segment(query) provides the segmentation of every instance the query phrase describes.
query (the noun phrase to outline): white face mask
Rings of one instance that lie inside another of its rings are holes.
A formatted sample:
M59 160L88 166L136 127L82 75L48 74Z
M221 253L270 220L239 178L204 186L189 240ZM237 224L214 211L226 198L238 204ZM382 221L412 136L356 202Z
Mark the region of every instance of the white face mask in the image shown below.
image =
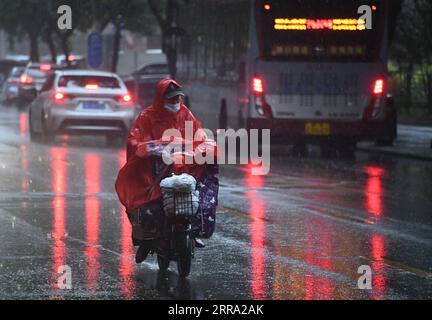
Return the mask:
M169 112L176 113L178 110L179 112L180 106L180 102L173 104L165 103L164 105L165 109L169 111Z

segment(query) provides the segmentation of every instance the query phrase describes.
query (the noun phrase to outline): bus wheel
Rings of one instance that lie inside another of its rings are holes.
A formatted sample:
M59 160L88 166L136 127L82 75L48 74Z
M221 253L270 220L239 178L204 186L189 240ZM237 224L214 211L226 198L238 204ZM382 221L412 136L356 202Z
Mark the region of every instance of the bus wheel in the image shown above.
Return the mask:
M394 141L393 139L387 139L389 140L383 139L378 139L380 140L376 140L375 143L378 146L392 146Z
M292 148L291 150L291 154L296 157L306 157L308 154L308 149L306 144L304 143L295 143Z
M325 143L327 144L322 144L320 147L320 151L321 157L328 159L333 158L335 157L336 153L336 149L332 143Z
M341 141L337 143L337 147L339 155L342 158L348 158L346 159L352 158L354 157L357 144L357 142L355 141Z
M394 141L397 137L397 111L394 104L394 100L392 96L388 95L386 98L387 117L386 117L384 134L381 138L376 140L375 142L377 146L392 146Z
M219 129L227 129L228 125L227 105L225 99L222 99L221 102L220 110L219 115Z
M159 254L157 256L157 260L159 268L161 271L165 271L169 268L170 260L167 256Z

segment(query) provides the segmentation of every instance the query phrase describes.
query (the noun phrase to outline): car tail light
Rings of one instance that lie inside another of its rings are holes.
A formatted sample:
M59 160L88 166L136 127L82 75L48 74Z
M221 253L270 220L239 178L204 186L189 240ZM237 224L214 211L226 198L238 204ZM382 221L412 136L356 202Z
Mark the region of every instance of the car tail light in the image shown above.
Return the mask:
M67 97L64 93L60 92L55 92L52 96L53 101L57 103L61 103L64 102Z
M378 79L376 79L374 83L373 92L375 95L379 95L383 94L384 90L384 79L380 78Z
M20 82L19 81L14 79L9 79L7 82L11 84L15 84Z
M128 94L127 94L123 96L122 99L124 102L130 102L132 101L132 97Z
M91 90L95 90L99 88L98 84L90 83L88 84L87 85L86 83L85 88Z
M40 66L40 70L43 71L48 72L46 71L51 71L52 67L50 64L41 64Z
M124 95L118 97L118 101L123 104L128 104L126 105L132 104L133 100L131 95L128 93Z
M25 84L30 84L34 81L33 80L30 76L24 75L23 74L20 78L20 83Z

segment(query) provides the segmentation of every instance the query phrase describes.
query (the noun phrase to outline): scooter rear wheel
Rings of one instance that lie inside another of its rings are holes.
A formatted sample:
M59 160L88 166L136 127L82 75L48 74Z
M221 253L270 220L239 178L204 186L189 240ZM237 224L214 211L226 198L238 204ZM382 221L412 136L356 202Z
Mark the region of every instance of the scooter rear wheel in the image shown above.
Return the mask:
M160 270L162 271L166 271L168 268L170 263L170 259L162 255L158 254L157 257L158 265Z
M178 272L180 277L187 277L190 273L191 269L192 253L192 242L190 238L188 233L182 233L178 235L177 239L178 249L177 247L178 253L177 266Z

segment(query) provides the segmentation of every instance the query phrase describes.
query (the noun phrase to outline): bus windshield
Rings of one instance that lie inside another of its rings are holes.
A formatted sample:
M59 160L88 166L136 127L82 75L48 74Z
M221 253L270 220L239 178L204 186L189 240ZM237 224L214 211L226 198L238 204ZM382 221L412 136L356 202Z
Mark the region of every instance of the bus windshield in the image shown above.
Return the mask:
M378 58L383 36L383 15L385 10L383 1L369 0L357 0L353 1L339 0L276 0L272 1L260 1L257 8L257 27L261 40L261 51L265 60L330 61L372 61ZM359 19L361 15L356 12L361 5L368 5L371 9L371 14L372 29L366 28L367 20Z

